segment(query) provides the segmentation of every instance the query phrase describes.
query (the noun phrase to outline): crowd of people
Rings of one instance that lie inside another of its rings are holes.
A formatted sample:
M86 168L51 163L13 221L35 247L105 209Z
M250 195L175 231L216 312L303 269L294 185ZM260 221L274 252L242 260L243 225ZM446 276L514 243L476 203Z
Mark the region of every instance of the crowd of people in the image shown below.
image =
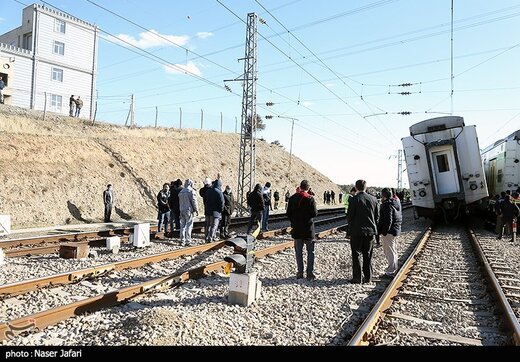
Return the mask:
M393 189L384 188L381 192L381 202L374 196L367 192L366 181L359 179L347 195L339 194L339 200L345 206L352 256L352 283L366 283L372 281L372 255L375 244L381 242L388 266L383 277L393 278L398 269L398 261L396 239L401 230L402 216L401 202ZM314 258L315 240L314 219L318 214L316 198L308 180L302 180L295 193L285 192L285 205L286 213L291 223L291 235L294 240L297 270L296 278L301 280L304 276L309 280L314 280ZM193 180L187 179L183 182L178 179L169 183L164 183L157 195L158 222L157 231L171 237L174 230L179 230L181 245L186 246L192 244L192 233L194 218L200 214ZM229 227L231 218L235 211L235 199L231 188L228 184L222 192L222 179L219 174L215 180L206 178L198 192L203 201L205 221L205 243L232 237ZM260 231L269 231L269 216L271 211L278 209L281 196L277 190L273 192L274 208L271 198L271 182L266 182L263 187L259 182L246 196L247 204L250 216L246 233L256 236ZM111 213L114 197L112 185L109 184L103 194L105 209L104 222L111 222ZM325 191L324 196L324 203L335 203L335 191ZM304 267L303 252L305 246L307 256L306 267Z
M498 235L497 239L501 240L505 234L511 237L510 241L513 241L513 220L518 218L520 214L520 210L518 205L520 205L520 187L513 193L509 190L503 192L499 195L495 195L494 209L496 216L496 227L495 231Z

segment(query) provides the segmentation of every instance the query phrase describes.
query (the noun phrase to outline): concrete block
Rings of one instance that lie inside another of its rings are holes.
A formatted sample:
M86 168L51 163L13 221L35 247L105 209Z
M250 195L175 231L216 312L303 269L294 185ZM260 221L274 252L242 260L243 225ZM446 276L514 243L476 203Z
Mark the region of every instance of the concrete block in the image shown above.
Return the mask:
M5 262L5 252L4 254L3 249L0 248L0 266L4 264Z
M247 274L243 274L231 273L229 281L229 287L228 304L237 304L245 306L249 306L251 304L256 300L257 292L257 281L258 276L256 272L252 272Z
M132 244L136 247L145 247L151 245L150 238L150 224L148 223L144 223L142 224L138 224L134 226L134 233L131 235L133 236L132 240Z
M0 236L5 236L11 233L11 216L9 215L0 215Z
M88 243L83 243L77 242L75 243L64 243L60 245L59 254L60 258L71 259L81 259L89 257L90 248Z
M121 245L121 238L117 236L112 236L114 237L107 237L106 240L106 248L114 253L118 253Z

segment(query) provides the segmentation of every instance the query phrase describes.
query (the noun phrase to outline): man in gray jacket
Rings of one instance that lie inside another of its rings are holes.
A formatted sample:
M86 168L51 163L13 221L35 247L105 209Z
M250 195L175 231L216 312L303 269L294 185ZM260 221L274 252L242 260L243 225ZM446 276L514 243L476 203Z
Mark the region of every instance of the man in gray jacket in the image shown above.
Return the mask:
M377 234L377 227L379 219L379 204L377 199L373 196L365 192L366 190L366 180L357 180L355 186L357 194L350 199L346 217L348 224L348 232L350 236L350 241L352 253L352 267L353 267L351 283L362 283L361 258L364 278L362 282L367 283L371 282L372 270L371 262L374 242Z
M198 206L194 189L193 188L193 180L187 179L184 183L184 188L182 188L178 195L179 208L180 212L180 235L181 245L185 246L191 244L191 237L193 226L194 213L198 216Z

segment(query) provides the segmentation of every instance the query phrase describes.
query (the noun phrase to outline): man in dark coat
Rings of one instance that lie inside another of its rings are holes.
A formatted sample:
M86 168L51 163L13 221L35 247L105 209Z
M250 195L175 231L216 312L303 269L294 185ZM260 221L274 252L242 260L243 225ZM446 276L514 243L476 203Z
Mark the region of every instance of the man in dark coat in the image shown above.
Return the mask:
M382 198L382 203L380 211L380 217L378 227L378 233L382 242L383 250L389 266L386 268L384 277L393 278L398 269L398 265L397 244L396 239L400 234L401 231L402 217L401 205L399 199L395 199L388 188L383 188L381 192Z
M231 190L231 186L226 186L224 193L223 191L224 201L224 209L222 213L222 219L220 225L220 237L226 239L231 237L229 233L229 227L231 219L231 215L233 214L234 210L234 197Z
M247 234L251 234L253 228L253 224L256 222L257 227L255 227L255 232L252 234L258 234L259 230L257 230L260 226L262 222L262 216L264 209L264 200L262 194L262 188L261 184L256 184L253 190L247 197L247 203L251 210L251 214L247 230Z
M164 224L164 233L167 234L168 232L169 219L170 213L170 209L168 201L169 197L169 184L165 183L162 190L158 193L157 197L158 217L158 225L157 232L161 232L162 227Z
M104 222L112 222L111 217L112 208L114 199L112 185L108 183L107 188L103 193L104 207Z
M366 180L357 180L355 186L358 193L350 199L346 217L348 224L348 232L350 236L350 241L352 253L352 261L353 273L351 283L362 283L362 270L364 275L363 282L367 283L371 282L372 272L372 267L371 263L374 241L377 234L377 227L379 219L379 203L375 197L366 193ZM363 268L361 269L361 257Z
M180 190L181 192L183 188L181 179L177 179L177 180L173 182L173 187L170 187L169 205L170 207L170 229L173 234L173 229L180 230L180 217L179 196Z
M205 226L208 229L207 234L205 239L207 243L216 240L216 235L224 207L224 198L223 194L221 190L222 183L220 179L218 179L212 182L212 187L207 190L204 196L204 200L205 216L206 219Z
M296 256L297 270L297 279L303 278L303 245L306 245L307 257L307 261L306 276L308 280L314 280L315 276L313 272L314 268L314 240L315 236L314 219L317 215L316 201L312 196L308 194L309 184L308 180L302 180L299 189L295 194L291 196L289 200L286 214L291 222L291 236L293 237Z

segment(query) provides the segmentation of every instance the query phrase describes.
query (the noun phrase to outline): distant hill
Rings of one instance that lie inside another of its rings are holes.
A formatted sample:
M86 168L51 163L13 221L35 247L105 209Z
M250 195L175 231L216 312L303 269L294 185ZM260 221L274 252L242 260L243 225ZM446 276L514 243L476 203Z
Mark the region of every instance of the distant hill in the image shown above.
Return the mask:
M108 183L114 184L115 198L113 220L132 219L156 219L155 198L163 183L178 179L194 179L196 189L200 188L205 177L216 178L217 172L221 174L224 186L229 184L236 195L238 177L239 135L189 129L185 130L158 128L129 128L102 123L93 126L86 120L48 113L44 122L42 112L0 105L0 179L2 183L0 194L0 214L11 214L14 228L84 222L101 222L103 217L102 193ZM335 190L338 194L339 188L332 181L298 158L293 156L291 173L287 172L289 156L281 147L257 140L257 164L256 181L262 184L269 180L272 184L272 191L279 190L283 202L283 196L288 189L292 193L303 178L308 179L320 203L324 190Z

